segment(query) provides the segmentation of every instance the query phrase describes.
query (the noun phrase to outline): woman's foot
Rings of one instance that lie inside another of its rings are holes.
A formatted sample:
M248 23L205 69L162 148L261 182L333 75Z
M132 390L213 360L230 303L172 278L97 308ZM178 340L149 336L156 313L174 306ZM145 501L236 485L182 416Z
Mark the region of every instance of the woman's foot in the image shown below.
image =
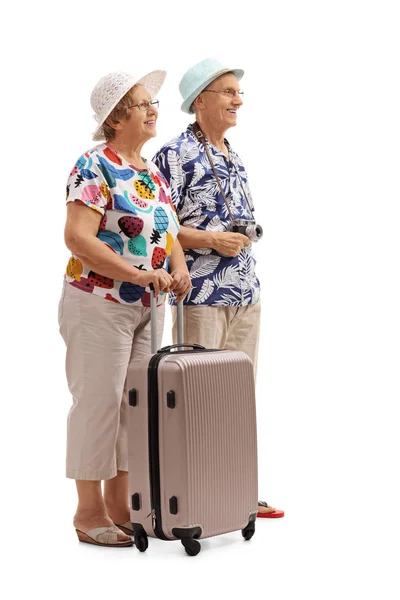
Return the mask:
M132 536L134 536L134 533L132 523L129 519L128 521L127 521L123 523L115 523L116 526L127 535Z
M114 524L118 526L125 534L129 535L133 535L133 531L131 522L130 517L130 512L128 504L121 505L115 504L106 504L108 514Z
M110 527L105 526L101 527L93 528L85 532L76 529L76 531L79 541L94 545L106 547L130 547L133 545L133 541L122 533L120 529L114 525Z
M125 546L132 545L132 540L124 533L116 528L107 511L102 495L101 480L76 480L78 496L78 507L73 521L78 537L81 541L97 545L112 546ZM125 503L127 498L126 494Z
M110 528L114 526L114 522L113 521L106 512L101 512L93 513L92 511L82 510L78 509L74 517L73 523L76 530L85 534L88 531L102 527L106 528ZM129 542L130 538L123 532L118 532L116 538L117 543L120 542Z
M119 527L125 534L129 535L133 535L133 531L132 526L130 519L130 514L129 507L114 507L110 506L107 507L109 515L113 523Z

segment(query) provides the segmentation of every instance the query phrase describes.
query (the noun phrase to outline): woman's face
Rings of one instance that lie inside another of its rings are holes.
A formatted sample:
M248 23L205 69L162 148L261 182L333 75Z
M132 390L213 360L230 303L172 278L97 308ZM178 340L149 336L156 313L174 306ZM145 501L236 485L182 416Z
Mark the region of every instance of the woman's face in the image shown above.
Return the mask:
M127 119L120 122L121 123L124 136L129 133L135 140L142 141L146 141L151 138L156 136L156 124L158 116L158 110L150 104L146 110L146 106L134 106L144 103L150 103L152 99L148 91L141 85L136 85L131 92L132 103L131 101L130 115Z

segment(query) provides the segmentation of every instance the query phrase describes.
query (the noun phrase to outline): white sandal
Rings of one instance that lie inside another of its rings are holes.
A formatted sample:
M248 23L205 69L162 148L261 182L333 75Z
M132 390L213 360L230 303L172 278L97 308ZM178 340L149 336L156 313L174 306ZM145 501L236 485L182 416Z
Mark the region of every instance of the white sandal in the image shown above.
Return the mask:
M123 531L123 533L124 533L129 536L133 536L134 534L134 532L132 528L132 524L131 521L128 521L123 524L116 524L114 525Z
M112 526L93 528L85 532L76 529L76 531L79 541L92 544L94 545L112 547L128 547L133 545L133 541L131 539L127 540L119 540L118 535L124 535L124 532L113 524Z

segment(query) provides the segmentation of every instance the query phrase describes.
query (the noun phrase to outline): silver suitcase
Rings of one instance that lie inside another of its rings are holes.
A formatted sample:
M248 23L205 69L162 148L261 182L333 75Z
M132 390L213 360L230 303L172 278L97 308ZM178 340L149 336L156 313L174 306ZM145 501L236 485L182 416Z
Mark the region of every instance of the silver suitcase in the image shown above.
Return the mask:
M156 351L155 300L152 293L152 353L137 361L129 385L129 415L128 434L131 517L136 547L143 552L148 548L148 536L168 540L181 540L187 554L194 556L200 551L200 539L240 530L245 540L250 540L254 533L258 502L255 389L252 363L246 354L240 351L208 350L200 346L183 344L182 305L178 306L178 344Z

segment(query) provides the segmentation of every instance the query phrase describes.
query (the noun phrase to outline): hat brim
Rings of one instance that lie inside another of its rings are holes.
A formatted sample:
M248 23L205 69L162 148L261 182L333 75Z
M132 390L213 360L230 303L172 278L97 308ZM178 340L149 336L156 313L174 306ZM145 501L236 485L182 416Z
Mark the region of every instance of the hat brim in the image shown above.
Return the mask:
M200 85L192 93L189 97L185 99L181 106L181 110L186 113L191 115L190 108L192 104L199 94L213 81L223 75L227 73L231 73L240 81L244 74L244 71L241 69L230 69L226 68L228 69L221 70L214 74Z
M93 134L92 139L95 141L100 141L105 139L103 128L104 123L112 111L118 103L129 90L136 85L140 84L148 91L153 99L161 88L166 78L166 71L162 70L156 70L149 73L136 81L129 82L129 85L121 90L121 94L111 107L108 113L104 118L101 124L97 128Z

